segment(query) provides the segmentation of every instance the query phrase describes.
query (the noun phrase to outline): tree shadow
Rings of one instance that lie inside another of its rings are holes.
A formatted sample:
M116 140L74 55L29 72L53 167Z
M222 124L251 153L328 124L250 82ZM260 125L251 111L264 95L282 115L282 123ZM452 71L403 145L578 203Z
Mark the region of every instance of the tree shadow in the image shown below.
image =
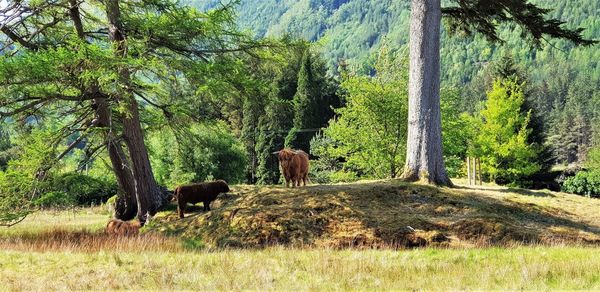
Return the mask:
M557 196L547 191L539 190L531 190L519 188L511 188L513 187L506 188L490 189L474 187L469 187L461 186L457 185L452 188L464 190L487 191L492 191L504 193L515 193L520 195L538 197L555 197Z
M379 189L373 190L368 194L346 190L350 198L349 207L364 215L362 221L365 226L378 230L382 236L392 237L405 234L407 228L429 231L440 231L464 240L473 241L483 238L491 245L511 243L538 243L549 244L561 242L600 244L600 222L591 223L580 220L573 214L564 209L531 203L516 202L474 193L419 185L384 186ZM493 190L496 191L539 197L557 197L553 194L517 189ZM389 208L396 208L398 212L390 212ZM462 188L472 192L478 189ZM388 238L384 241L394 241L394 238ZM388 195L377 194L382 191ZM386 214L388 218L377 215ZM391 194L392 198L385 198ZM340 189L336 187L331 190Z

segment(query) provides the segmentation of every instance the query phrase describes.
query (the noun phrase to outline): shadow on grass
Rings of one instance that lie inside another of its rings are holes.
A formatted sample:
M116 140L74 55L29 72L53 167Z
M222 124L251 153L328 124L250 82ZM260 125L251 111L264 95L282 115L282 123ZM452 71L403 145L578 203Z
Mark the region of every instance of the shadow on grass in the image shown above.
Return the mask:
M548 191L538 190L531 190L519 188L500 188L498 189L497 189L492 190L496 192L507 193L514 193L525 196L542 197L555 197L557 196ZM484 191L490 191L490 189L489 189L474 187L454 186L455 189L467 190Z

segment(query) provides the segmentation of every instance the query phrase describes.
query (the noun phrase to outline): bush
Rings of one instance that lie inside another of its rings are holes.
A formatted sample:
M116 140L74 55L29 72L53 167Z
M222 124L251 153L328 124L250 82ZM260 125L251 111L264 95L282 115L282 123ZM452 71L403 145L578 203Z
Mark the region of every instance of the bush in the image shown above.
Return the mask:
M223 179L232 184L244 181L246 168L248 160L243 144L232 134L228 126L221 122L211 124L196 124L183 131L187 136L177 139L174 133L170 131L155 132L151 135L149 145L151 163L158 183L170 187L185 183L219 179Z
M33 205L39 207L43 208L54 207L67 207L71 206L76 205L77 202L75 198L69 194L61 191L52 191L44 194L40 197L33 201Z
M563 191L591 197L600 198L600 171L580 171L573 177L567 178L564 182L562 188Z
M106 202L111 197L117 194L118 188L116 182L108 179L103 179L76 173L66 173L55 176L49 181L46 194L39 199L51 195L49 198L54 198L59 201L59 194L63 194L65 197L65 202L70 201L80 205L99 204Z

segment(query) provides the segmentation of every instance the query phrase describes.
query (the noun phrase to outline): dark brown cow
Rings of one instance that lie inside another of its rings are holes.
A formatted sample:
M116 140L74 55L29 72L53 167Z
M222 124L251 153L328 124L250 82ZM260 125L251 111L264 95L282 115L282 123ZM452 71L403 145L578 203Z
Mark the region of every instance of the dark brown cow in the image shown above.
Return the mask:
M178 208L177 210L180 218L184 218L185 207L187 203L195 204L202 201L204 206L204 211L210 211L210 203L215 200L220 193L228 193L230 190L226 182L222 180L217 181L185 185L179 186L175 189L173 199L178 201Z
M286 187L289 187L289 183L292 182L292 187L299 186L302 182L305 187L309 181L308 177L309 165L309 157L307 153L301 150L294 150L285 148L281 150L273 153L278 155L281 170L286 181Z

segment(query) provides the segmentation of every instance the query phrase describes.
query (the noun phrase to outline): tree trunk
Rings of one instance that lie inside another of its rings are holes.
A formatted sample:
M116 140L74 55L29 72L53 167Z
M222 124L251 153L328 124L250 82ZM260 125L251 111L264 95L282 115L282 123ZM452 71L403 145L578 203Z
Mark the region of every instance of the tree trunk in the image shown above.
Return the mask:
M440 0L412 0L411 9L410 40L409 105L407 152L407 160L402 178L409 181L420 181L431 184L442 185L452 185L446 171L443 158L441 130L440 97L440 39L441 7Z
M105 96L101 94L98 84L92 84L90 91L94 97L92 107L95 111L95 121L93 121L94 126L109 130L104 135L104 139L107 145L108 153L120 190L115 203L115 218L123 220L130 220L134 218L137 213L137 204L134 181L131 168L120 143L116 140L112 131L112 120L110 107ZM69 0L69 13L78 36L81 40L86 41L82 22L79 9L79 2L76 0Z
M110 109L106 100L103 96L94 99L94 105L96 112L96 126L108 129L108 131L105 135L105 139L111 164L121 191L118 195L115 207L115 218L123 220L130 220L134 218L137 212L137 204L135 183L130 165L120 143L116 139L112 131L113 127Z
M131 79L129 70L126 67L119 69L120 80L124 85L124 89L118 101L124 104L127 110L123 115L123 134L129 153L133 168L133 175L135 191L137 202L137 215L141 225L144 225L149 215L152 216L156 214L157 210L165 200L162 197L153 175L146 146L144 142L144 136L139 117L139 109L131 88ZM120 20L120 9L118 0L106 0L106 9L108 21L109 37L113 43L115 55L124 57L127 53L126 39L122 28L122 24Z

